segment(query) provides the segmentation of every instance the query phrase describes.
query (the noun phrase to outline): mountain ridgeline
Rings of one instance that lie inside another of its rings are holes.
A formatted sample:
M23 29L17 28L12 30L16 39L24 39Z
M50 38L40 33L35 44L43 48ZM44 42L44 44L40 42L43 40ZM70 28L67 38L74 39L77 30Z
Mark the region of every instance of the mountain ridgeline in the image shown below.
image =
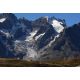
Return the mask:
M0 14L0 58L12 58L25 60L42 61L47 61L64 60L68 60L76 58L80 58L80 23L76 24L75 24L72 26L68 27L65 20L58 19L54 17L52 17L48 18L47 16L43 17L41 17L33 21L31 21L25 18L26 17L20 18L18 19L14 14L10 13L3 13L5 14Z

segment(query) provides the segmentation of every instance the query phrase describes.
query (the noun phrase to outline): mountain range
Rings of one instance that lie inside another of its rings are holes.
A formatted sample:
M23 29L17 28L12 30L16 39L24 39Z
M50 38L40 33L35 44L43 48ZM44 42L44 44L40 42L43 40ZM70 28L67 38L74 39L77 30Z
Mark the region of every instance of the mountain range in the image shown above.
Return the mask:
M8 13L2 13L4 14L0 14L0 58L12 58L25 60L40 61L47 61L64 60L68 60L76 58L80 58L80 27L80 23L74 24L71 26L67 26L65 19L62 20L62 19L55 18L54 16L50 17L47 16L41 17L33 21L31 21L25 18L26 17L20 18L19 19L14 15L16 14Z

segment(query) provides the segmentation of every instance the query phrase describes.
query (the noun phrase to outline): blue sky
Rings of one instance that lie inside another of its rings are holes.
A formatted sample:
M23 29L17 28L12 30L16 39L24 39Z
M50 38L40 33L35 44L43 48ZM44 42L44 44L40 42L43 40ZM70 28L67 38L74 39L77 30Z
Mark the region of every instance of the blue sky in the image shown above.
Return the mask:
M40 17L45 16L49 16L50 17L55 16L56 18L65 19L68 26L70 26L76 23L80 22L80 13L15 13L15 14L18 18L23 17L25 17L30 20L34 20Z

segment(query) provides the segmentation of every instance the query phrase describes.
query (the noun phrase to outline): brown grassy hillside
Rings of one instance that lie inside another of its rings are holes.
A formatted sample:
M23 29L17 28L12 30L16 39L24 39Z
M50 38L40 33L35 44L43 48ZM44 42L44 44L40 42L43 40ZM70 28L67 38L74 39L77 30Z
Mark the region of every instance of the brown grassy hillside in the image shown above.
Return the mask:
M60 67L64 66L68 67L71 66L69 67L79 66L80 64L80 59L75 59L67 61L46 61L42 62L38 61L26 61L13 59L0 58L0 67Z

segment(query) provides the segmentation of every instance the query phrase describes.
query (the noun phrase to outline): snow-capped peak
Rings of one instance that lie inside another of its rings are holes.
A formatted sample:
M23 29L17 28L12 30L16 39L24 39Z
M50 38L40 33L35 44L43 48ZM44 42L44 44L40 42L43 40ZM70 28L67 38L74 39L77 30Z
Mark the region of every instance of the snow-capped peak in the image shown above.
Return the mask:
M63 31L64 27L61 25L64 23L57 21L59 20L53 20L51 25L53 26L55 30L59 33Z
M2 23L7 19L5 18L1 18L0 21Z

